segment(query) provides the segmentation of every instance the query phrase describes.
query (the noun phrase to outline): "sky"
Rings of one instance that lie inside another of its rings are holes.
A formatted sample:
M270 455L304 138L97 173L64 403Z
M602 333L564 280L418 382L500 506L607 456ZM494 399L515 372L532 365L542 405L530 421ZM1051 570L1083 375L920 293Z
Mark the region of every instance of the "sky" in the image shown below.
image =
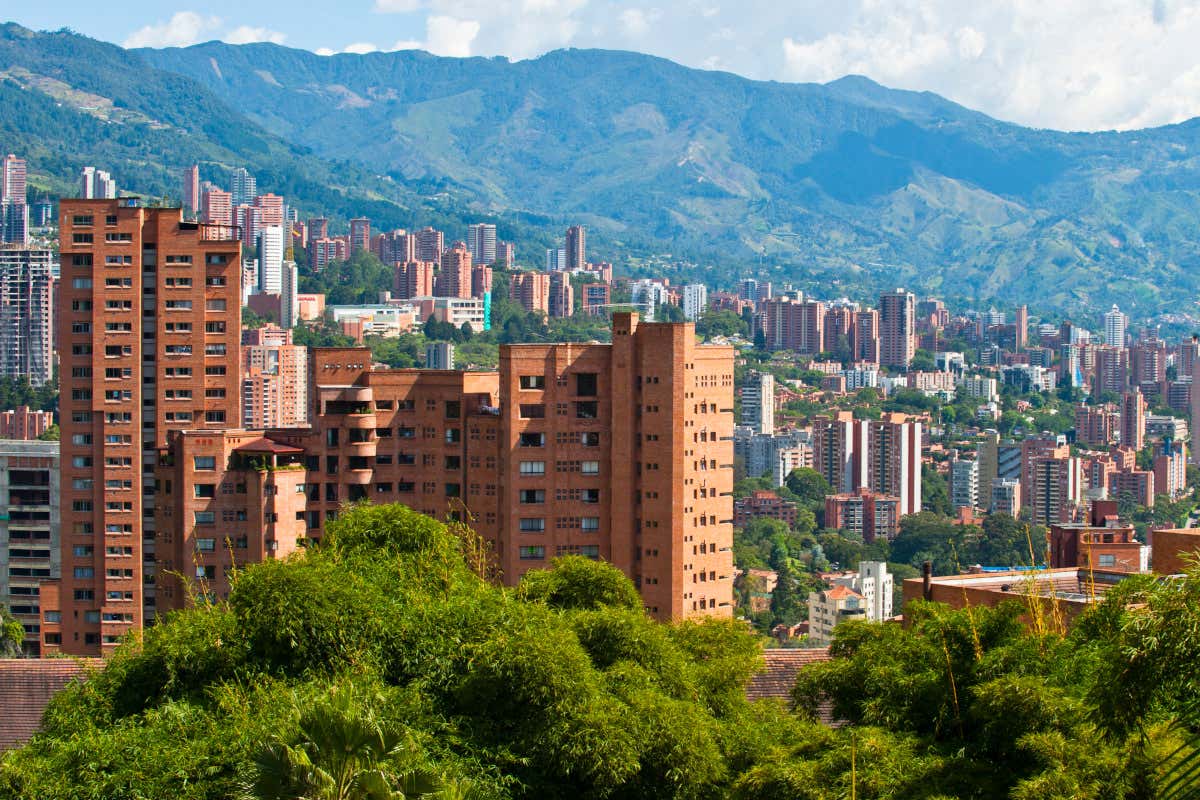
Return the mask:
M51 3L23 3L13 20L33 29L69 29L129 47L183 46L214 39L237 43L268 41L325 54L420 48L443 56L502 56L524 60L561 47L595 47L631 50L662 56L692 67L730 71L753 79L824 82L856 73L895 88L932 91L998 118L1031 126L1070 130L1132 129L1178 122L1200 115L1200 0L619 0L344 0L298 3L293 0L177 0L175 7L160 0L118 0L118 4L57 0Z

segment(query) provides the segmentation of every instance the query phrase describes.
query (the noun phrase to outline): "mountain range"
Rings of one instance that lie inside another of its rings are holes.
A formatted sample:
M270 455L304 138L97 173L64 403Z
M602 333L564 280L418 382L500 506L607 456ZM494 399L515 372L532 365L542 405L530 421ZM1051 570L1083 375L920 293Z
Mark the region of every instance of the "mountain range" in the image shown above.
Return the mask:
M859 296L899 286L978 306L1028 303L1038 312L1093 313L1115 301L1139 319L1192 316L1200 278L1200 121L1131 132L1071 133L1031 129L993 119L932 94L892 90L853 75L825 85L760 82L627 52L564 50L517 63L501 58L443 58L417 51L324 56L271 44L229 45L215 41L186 48L126 50L65 31L39 34L11 24L0 27L0 146L29 155L32 167L49 182L71 179L78 164L97 163L128 183L175 195L178 167L197 161L219 167L246 165L260 175L260 186L285 194L304 209L343 217L362 213L385 225L456 224L473 219L497 220L502 238L516 238L520 261L532 264L569 222L589 225L593 254L637 274L651 257L674 280L700 276L720 285L751 274L811 289L823 296ZM679 261L706 265L672 273Z

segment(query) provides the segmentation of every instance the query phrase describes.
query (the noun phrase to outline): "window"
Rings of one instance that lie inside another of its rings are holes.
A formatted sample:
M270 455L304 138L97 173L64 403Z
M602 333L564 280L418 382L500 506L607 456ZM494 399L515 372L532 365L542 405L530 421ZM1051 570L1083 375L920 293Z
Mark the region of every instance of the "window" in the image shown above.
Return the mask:
M457 483L444 483L444 493L447 498L456 498L461 496L461 485Z
M105 241L112 243L128 243L133 241L132 233L126 232L105 233Z
M165 303L165 310L190 310L192 307L192 300L167 300Z
M445 431L445 441L448 443L457 443L461 441L461 433L460 429L454 428L447 428Z
M165 346L165 354L170 355L192 355L192 345L176 344L169 344Z
M193 259L191 255L166 255L165 260L166 264L189 264L193 263Z
M90 254L75 254L71 256L72 266L79 267L89 267L93 265L93 256Z
M222 299L211 299L206 301L206 311L222 311L220 312L227 311L226 300Z
M460 419L462 416L461 401L445 401L445 419Z
M216 465L215 462L215 456L194 456L194 470L214 470Z
M205 375L210 376L222 376L226 375L226 366L205 366Z
M226 356L226 344L205 344L205 356Z
M205 411L205 419L206 423L224 423L226 420L226 412L222 410Z
M523 532L543 532L545 529L545 522L544 518L521 518L519 522L519 530Z
M598 461L582 461L580 464L580 470L583 475L599 475L600 470Z
M194 485L194 497L199 498L211 498L215 497L215 484L201 484L199 483Z
M582 502L590 504L596 504L600 502L600 489L584 489L581 496Z
M599 545L582 545L579 549L579 555L595 560L599 559Z
M545 404L519 404L520 417L526 419L541 419L545 418Z
M540 476L545 474L545 461L521 461L519 467L519 474L523 476Z
M589 532L594 532L600 530L600 521L599 517L583 517L581 520L581 530Z
M74 215L72 218L72 224L75 226L92 226L94 223L94 217L91 215Z
M215 549L215 538L196 538L196 550L203 552L213 552Z
M73 570L73 576L78 579L90 578L94 577L94 568L90 567L75 567Z
M519 446L524 447L541 447L545 445L545 433L533 433L527 432L520 435Z
M226 323L222 321L205 322L205 333L217 334L226 332Z
M224 253L208 253L206 256L206 264L213 265L223 265L227 263L228 259L228 255Z
M545 380L543 375L522 375L519 380L521 390L540 390L544 389Z
M545 556L545 546L521 546L519 549L519 558L522 560L544 560Z
M595 419L599 417L598 401L577 401L575 404L576 418L581 419Z
M89 233L76 233L72 235L72 244L91 244L94 240L93 234Z
M598 392L598 377L596 373L576 373L576 395L580 396L589 397L597 396Z
M542 504L545 500L545 491L540 489L522 489L519 494L519 502L523 504Z
M212 287L221 287L226 286L226 279L222 276L206 276L206 285Z
M456 470L461 469L461 456L445 456L444 468L448 470Z
M93 288L93 283L91 278L76 278L72 280L72 288L77 289L89 289Z
M1116 565L1115 555L1109 554L1100 554L1098 557L1098 566L1103 567L1115 567Z
M197 525L208 525L215 524L215 511L196 511L194 514L194 523Z

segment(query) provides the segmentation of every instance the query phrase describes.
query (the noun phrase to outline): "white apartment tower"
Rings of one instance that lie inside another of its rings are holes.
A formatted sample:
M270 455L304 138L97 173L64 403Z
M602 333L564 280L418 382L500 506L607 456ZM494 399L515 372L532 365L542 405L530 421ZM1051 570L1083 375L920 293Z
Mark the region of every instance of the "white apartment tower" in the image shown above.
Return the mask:
M1114 304L1110 311L1104 314L1104 330L1105 344L1116 347L1125 347L1126 332L1128 325L1128 317L1119 310L1118 306Z
M682 302L685 319L689 321L696 321L704 312L707 306L707 287L703 284L690 284L683 287Z

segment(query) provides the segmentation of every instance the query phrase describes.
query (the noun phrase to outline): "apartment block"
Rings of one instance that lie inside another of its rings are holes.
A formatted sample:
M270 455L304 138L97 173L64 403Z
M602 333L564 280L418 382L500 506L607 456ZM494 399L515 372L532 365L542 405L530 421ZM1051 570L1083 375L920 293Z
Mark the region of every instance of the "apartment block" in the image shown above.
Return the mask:
M265 329L267 334L247 331L241 346L242 371L241 376L241 426L250 429L275 428L291 428L307 424L307 347L292 344L290 329Z
M442 297L453 297L468 298L472 297L472 257L464 242L457 242L441 255L440 268L435 284L435 295Z
M510 286L510 297L521 305L527 312L538 312L548 316L550 308L550 274L541 272L522 272L512 275Z
M409 261L394 266L393 294L396 299L409 299L432 296L434 292L435 266L432 262L417 262Z
M0 507L5 511L0 517L0 601L25 628L23 651L36 657L43 652L43 642L56 645L60 634L58 628L61 614L55 598L49 606L43 606L42 584L59 578L62 559L60 542L59 442L23 441L0 441ZM46 611L46 624L41 623L43 607Z
M821 352L824 342L823 332L826 312L824 303L802 297L796 298L782 297L763 302L767 346L772 349L788 349L803 355L815 355Z
M550 282L548 302L549 306L549 313L550 317L562 318L574 316L574 290L571 280L571 274L564 272L551 272L550 277Z
M911 293L899 288L894 291L882 293L879 299L879 323L880 361L881 365L907 368L915 353L916 346L915 335L915 296Z
M566 257L565 270L570 271L581 270L587 267L586 252L586 229L582 226L577 225L569 228L566 233Z
M610 286L606 283L589 283L582 286L582 300L581 304L583 313L593 315L606 313L607 308L610 304Z
M897 497L877 494L864 487L852 493L836 494L825 498L825 527L851 532L861 536L865 542L870 543L878 539L893 539L899 532L901 500Z
M166 446L169 431L181 429L224 429L240 421L240 240L229 226L184 222L180 209L142 209L134 200L63 200L60 204L62 279L59 331L61 360L62 502L61 651L86 656L108 652L130 631L154 615L153 564L155 550L154 489L158 450Z
M37 439L48 431L53 423L53 413L48 411L37 411L25 406L20 406L15 409L0 411L0 439L31 440Z
M741 403L741 424L750 427L758 434L773 434L775 429L775 380L772 374L753 372L747 375L746 381L738 390Z
M39 386L51 380L54 365L52 349L54 334L53 289L55 268L58 264L58 256L52 250L0 247L0 377L18 378L27 377L34 386Z

